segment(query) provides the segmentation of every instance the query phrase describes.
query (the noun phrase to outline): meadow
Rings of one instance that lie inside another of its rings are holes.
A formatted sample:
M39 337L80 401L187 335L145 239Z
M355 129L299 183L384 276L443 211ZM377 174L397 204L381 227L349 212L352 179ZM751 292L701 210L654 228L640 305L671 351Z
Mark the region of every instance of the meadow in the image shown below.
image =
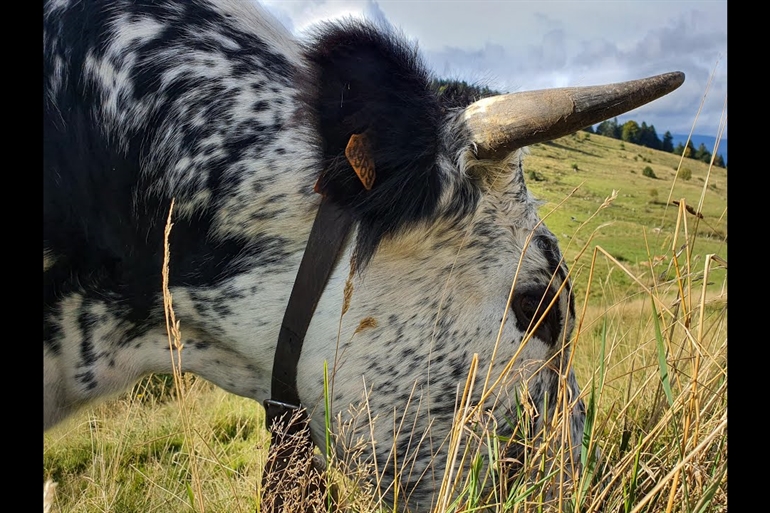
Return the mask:
M727 169L582 131L552 142L533 145L523 167L531 193L544 201L539 212L560 243L571 272L577 304L577 328L573 338L573 362L589 413L582 460L586 470L552 496L545 492L552 475L533 482L498 482L495 470L501 463L481 448L455 456L466 459L466 472L448 476L436 512L485 511L664 512L700 513L727 511ZM43 479L56 481L52 512L252 512L262 510L260 479L269 441L259 403L234 396L190 375L158 375L145 378L130 393L82 412L44 435ZM356 464L356 447L351 447L349 461L331 460L327 477L334 490L334 502L322 505L321 510L360 511L394 511L383 506L364 477L375 476L371 467ZM524 463L526 475L537 475L543 461L535 454ZM495 432L478 436L488 446L495 444ZM466 419L459 417L457 437L465 436L462 426ZM475 464L486 457L489 471Z

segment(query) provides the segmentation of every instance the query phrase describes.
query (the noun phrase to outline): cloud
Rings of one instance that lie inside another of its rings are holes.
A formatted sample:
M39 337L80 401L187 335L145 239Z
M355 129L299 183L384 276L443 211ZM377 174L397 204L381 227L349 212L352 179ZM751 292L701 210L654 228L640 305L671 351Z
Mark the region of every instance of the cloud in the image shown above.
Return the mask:
M507 1L405 2L383 0L295 0L291 1L267 0L267 7L299 37L307 28L318 21L346 16L356 16L402 28L408 37L417 39L428 66L440 77L465 80L505 91L513 91L617 82L676 70L686 72L686 83L675 92L632 113L633 119L655 125L658 131L688 132L711 81L697 127L703 133L716 133L726 95L726 2L707 0L665 3L630 0L620 2Z
M544 35L540 44L529 46L527 50L527 60L526 65L527 69L542 72L547 72L564 68L567 64L567 60L566 37L563 29L556 29L550 31Z
M710 31L706 32L697 30L697 18L703 14L698 11L692 11L681 17L673 24L663 27L650 30L632 49L625 54L625 58L638 61L667 59L673 57L686 58L699 63L713 63L718 54L726 49L726 31Z

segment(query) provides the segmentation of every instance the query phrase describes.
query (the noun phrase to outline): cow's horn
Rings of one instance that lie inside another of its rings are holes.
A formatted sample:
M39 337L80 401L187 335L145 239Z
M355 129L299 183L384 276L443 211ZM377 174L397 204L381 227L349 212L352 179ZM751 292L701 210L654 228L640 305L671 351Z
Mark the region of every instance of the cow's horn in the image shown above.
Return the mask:
M498 160L503 158L517 148L558 138L586 127L629 111L665 95L676 89L684 82L685 75L681 72L672 72L647 78L607 85L550 89L512 93L481 99L468 106L462 114L472 134L472 139L476 146L478 158Z

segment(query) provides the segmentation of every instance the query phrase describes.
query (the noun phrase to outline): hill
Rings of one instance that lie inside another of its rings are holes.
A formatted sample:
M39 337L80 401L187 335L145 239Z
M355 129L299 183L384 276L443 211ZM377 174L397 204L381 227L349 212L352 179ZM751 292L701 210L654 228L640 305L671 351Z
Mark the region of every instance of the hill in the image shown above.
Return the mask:
M584 291L589 279L582 272L589 267L594 247L600 246L646 285L652 285L651 264L658 279L668 277L674 272L672 247L681 247L685 221L696 252L691 258L700 259L702 270L704 256L711 253L726 258L727 177L725 168L713 167L710 174L706 163L686 158L682 165L691 175L689 179L676 178L679 156L594 134L579 132L551 142L533 145L524 161L525 178L532 193L546 202L539 211L550 229L559 239L568 263L576 274L576 292ZM605 259L599 275L593 278L594 286L611 273L616 284L626 291L639 288L625 271L611 270L618 267ZM700 218L688 212L680 219L677 202L682 201L697 211L701 196ZM615 190L618 196L602 209L605 199L613 195ZM723 283L723 275L713 275L713 283ZM644 167L649 167L655 178L643 175Z

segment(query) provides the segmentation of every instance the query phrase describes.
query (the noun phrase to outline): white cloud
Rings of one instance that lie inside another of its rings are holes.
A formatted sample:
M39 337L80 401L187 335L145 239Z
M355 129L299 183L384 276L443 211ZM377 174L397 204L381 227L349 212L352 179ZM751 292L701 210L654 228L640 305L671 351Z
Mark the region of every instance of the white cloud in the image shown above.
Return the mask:
M439 76L473 81L508 91L617 82L670 71L684 71L687 77L685 84L675 92L632 113L635 119L655 125L658 132L689 132L712 73L716 69L697 127L699 134L716 135L727 88L726 0L657 1L649 0L602 1L598 0L455 0L378 0L269 0L264 4L299 35L317 21L349 16L363 17L377 21L385 19L416 41L432 70Z

